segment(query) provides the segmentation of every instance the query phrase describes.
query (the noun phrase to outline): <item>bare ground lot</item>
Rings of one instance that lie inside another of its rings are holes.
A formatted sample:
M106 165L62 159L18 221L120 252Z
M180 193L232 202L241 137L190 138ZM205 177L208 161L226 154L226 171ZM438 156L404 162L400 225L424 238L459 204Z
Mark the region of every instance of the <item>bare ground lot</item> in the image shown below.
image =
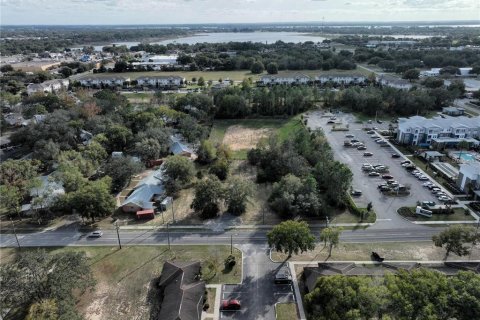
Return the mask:
M246 149L250 149L254 148L261 139L266 138L273 132L273 128L264 128L256 129L243 127L242 125L234 125L227 128L225 135L222 142L227 145L234 151Z
M381 243L368 243L362 244L346 243L342 243L332 250L332 256L328 258L328 248L323 247L323 243L319 243L314 250L306 253L292 256L289 260L294 261L366 261L370 260L371 251L375 251L387 260L406 260L410 261L415 260L424 261L431 260L440 261L444 259L445 255L445 250L434 246L432 242L427 241L425 242L419 242L415 243L411 242ZM480 259L480 245L476 245L472 251L470 259L475 260ZM272 259L275 261L284 261L288 256L276 252L272 252ZM452 253L448 257L449 260L463 259L469 259L469 257L459 257Z
M85 251L91 263L91 267L97 282L95 289L79 297L77 306L86 319L90 320L111 319L149 319L151 314L158 312L156 303L159 294L156 284L161 273L164 261L187 261L198 260L202 262L202 268L203 278L209 283L240 283L241 271L241 263L237 263L231 271L224 270L223 261L230 253L230 246L172 246L172 251L165 246L132 246L119 250L114 247L73 247L49 249L53 252L69 250L74 251ZM0 263L5 263L14 258L16 249L0 249ZM239 250L235 250L236 261L241 261L241 254Z

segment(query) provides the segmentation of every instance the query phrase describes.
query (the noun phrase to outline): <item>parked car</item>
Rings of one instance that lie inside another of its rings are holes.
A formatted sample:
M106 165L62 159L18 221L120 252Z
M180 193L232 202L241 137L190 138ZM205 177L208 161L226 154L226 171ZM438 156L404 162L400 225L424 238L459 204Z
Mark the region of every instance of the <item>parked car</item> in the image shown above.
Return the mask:
M89 233L87 237L90 238L98 238L102 237L103 233L102 231L98 230L96 231L92 231L94 232Z
M365 133L369 134L375 134L375 131L371 130L370 130Z
M348 138L354 138L356 137L352 134L346 134L345 137Z
M433 182L428 181L422 184L424 186L422 187L427 187L433 184L431 183Z
M387 186L381 186L380 189L381 192L391 191L392 190L391 187Z
M328 122L327 120L327 124L333 124L336 122L332 120L329 120Z
M400 155L395 153L390 156L393 158L400 158Z
M224 311L232 311L239 310L241 309L241 305L239 301L236 299L229 299L227 300L223 300L221 304L221 310Z
M351 193L352 196L360 196L362 195L362 191L358 190L352 190Z
M287 270L280 270L275 276L274 283L277 284L291 284L292 282L292 278L290 274Z
M432 207L436 205L436 203L432 201L425 201L421 202L422 207L423 206Z
M366 153L362 153L364 154L362 155L366 157L373 156L373 153L369 152L364 152Z
M428 177L424 175L422 175L418 177L419 180L424 181L428 180Z
M353 139L349 140L353 143L361 142L359 140L355 139Z
M411 164L411 161L407 160L405 160L401 162L402 165L407 164Z
M379 137L375 134L373 134L369 137L373 138L377 138Z
M371 173L370 171L368 175L372 177L376 176L380 176L380 173L376 172L377 171L372 171Z
M444 202L450 201L452 199L447 196L442 196L437 198L439 199L437 200Z
M357 150L366 150L367 149L366 146L362 145L361 145L357 147Z
M384 122L380 120L377 120L378 125L379 124L382 124Z
M383 176L382 174L382 179L393 179L393 176L392 175L384 174Z

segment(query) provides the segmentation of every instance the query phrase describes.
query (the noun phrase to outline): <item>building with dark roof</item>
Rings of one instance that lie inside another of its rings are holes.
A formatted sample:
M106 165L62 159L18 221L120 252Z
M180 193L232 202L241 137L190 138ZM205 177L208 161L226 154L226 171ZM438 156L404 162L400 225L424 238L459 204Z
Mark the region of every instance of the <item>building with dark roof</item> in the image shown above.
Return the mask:
M158 319L165 320L201 320L205 290L205 282L201 280L201 267L200 262L191 262L183 263L166 261L163 267L161 276L159 282L159 286L161 290L161 305Z

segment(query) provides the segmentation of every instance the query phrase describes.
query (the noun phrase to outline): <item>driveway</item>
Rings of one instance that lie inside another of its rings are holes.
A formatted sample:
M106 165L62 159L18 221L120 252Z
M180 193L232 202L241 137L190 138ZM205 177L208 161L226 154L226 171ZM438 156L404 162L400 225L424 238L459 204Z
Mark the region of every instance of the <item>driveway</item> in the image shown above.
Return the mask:
M244 256L243 267L243 279L242 284L234 285L223 285L221 299L224 300L232 298L238 299L243 307L238 311L225 311L220 313L220 319L271 320L275 320L275 304L279 302L295 302L292 285L277 285L273 282L276 272L282 267L282 263L275 263L270 260L268 246L262 246L247 244L236 246L243 251Z
M334 152L335 159L348 165L352 171L353 175L352 188L362 190L362 196L354 199L357 204L361 207L366 207L369 202L372 202L373 208L377 214L377 223L370 228L377 229L394 229L411 227L412 223L408 222L395 212L397 209L403 206L415 206L418 201L439 201L433 197L427 188L422 187L422 182L417 179L401 167L402 158L395 159L390 156L394 151L389 147L381 147L362 129L364 125L355 123L355 118L349 114L341 114L337 115L337 120L349 125L349 131L331 131L331 125L327 125L328 117L323 117L321 112L317 111L309 114L307 124L310 128L315 129L322 128ZM409 196L401 197L394 197L386 196L378 191L377 186L384 181L381 177L370 177L361 170L362 163L379 164L386 165L389 169L389 173L401 184L407 185L411 188ZM347 133L352 134L368 148L362 152L354 148L347 148L343 146ZM377 126L382 129L387 129L389 124L372 124L372 126ZM364 157L363 153L367 151L374 154L370 157ZM420 228L426 228L423 226L417 226Z

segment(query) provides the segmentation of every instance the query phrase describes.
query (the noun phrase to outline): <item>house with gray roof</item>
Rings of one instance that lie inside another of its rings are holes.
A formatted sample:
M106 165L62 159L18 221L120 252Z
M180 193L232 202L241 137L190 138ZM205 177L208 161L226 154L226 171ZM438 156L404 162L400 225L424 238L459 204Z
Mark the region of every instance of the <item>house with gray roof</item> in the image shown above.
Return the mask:
M158 319L165 320L201 320L205 290L205 282L201 280L201 266L200 262L174 262L168 261L164 263L161 276L158 284L161 291L161 298L160 310L158 315Z
M155 208L154 204L164 196L165 190L163 183L165 179L164 172L164 166L162 165L158 169L151 172L136 185L132 193L125 199L121 205L122 210L125 212L135 213L139 211L153 209Z
M307 84L311 81L310 77L304 74L298 73L288 74L290 73L278 73L280 74L269 75L265 75L260 78L260 82L265 85L284 84Z

